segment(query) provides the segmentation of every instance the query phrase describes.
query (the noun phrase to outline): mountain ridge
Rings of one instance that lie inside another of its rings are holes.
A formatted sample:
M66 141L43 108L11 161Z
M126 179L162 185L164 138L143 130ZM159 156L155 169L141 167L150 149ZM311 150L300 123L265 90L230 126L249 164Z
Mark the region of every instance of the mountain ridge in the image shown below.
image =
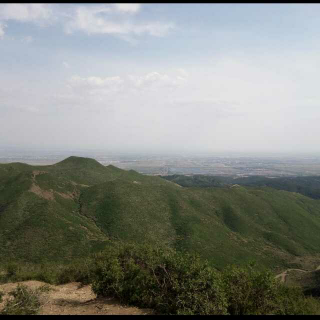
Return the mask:
M320 256L320 201L287 191L278 190L268 187L253 187L241 186L231 188L227 186L207 188L194 187L184 188L162 178L142 175L132 170L127 171L111 166L104 166L93 159L72 156L54 165L46 166L33 166L14 163L8 164L0 164L0 259L37 262L42 261L65 261L75 258L84 257L109 245L111 239L138 243L147 242L174 248L180 251L197 252L214 266L220 269L231 263L244 263L254 259L267 267L282 268L296 266L295 256Z

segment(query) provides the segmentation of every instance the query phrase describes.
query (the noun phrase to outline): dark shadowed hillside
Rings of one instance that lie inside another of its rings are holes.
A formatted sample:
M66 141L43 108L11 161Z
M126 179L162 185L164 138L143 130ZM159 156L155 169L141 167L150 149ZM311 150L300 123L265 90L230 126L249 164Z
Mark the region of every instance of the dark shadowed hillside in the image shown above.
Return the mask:
M174 182L184 187L209 187L230 186L237 184L245 186L262 187L267 186L279 190L283 190L300 193L314 199L320 199L320 176L288 177L282 177L272 178L261 176L254 176L237 178L225 176L218 176L196 175L191 176L177 175L170 175L168 176L163 176L164 179Z

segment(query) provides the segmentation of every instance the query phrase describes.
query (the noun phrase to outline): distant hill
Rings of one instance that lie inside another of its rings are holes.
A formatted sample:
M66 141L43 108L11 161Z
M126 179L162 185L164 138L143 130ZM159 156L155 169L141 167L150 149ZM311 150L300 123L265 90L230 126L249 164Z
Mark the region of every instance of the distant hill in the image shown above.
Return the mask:
M238 178L222 176L192 175L194 176L174 175L167 176L163 176L164 179L174 182L184 187L213 187L230 186L236 184L246 186L262 187L266 186L280 190L284 190L292 192L296 192L315 199L320 199L320 176L287 177L280 177L274 178L259 176L242 177Z
M224 181L214 180L218 187L206 188L194 187L184 188L178 185L176 180L168 181L159 177L145 176L132 170L127 171L111 166L106 167L91 158L70 157L54 165L46 166L32 166L20 163L0 164L0 261L19 260L32 262L51 261L66 261L78 257L83 257L108 245L110 239L140 243L145 242L176 248L180 251L197 252L214 266L220 269L230 263L242 264L250 260L255 260L266 266L279 269L292 266L296 257L313 256L320 255L320 201L295 193L267 187L228 186Z

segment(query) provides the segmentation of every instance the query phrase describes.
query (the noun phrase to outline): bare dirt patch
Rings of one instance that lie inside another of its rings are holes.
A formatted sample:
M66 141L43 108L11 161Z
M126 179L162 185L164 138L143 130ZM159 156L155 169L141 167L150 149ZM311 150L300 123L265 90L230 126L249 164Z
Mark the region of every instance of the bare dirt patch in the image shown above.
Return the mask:
M90 285L83 286L79 283L75 282L57 286L49 285L39 281L25 281L23 282L0 285L0 290L5 292L4 301L0 306L0 311L3 307L5 302L8 297L8 293L16 288L19 283L24 285L33 290L37 289L46 284L51 290L42 293L40 298L41 304L39 314L44 315L140 315L153 314L153 311L149 309L140 309L135 307L131 307L120 304L116 299L110 298L97 298L95 294L92 291Z
M29 191L34 193L40 197L45 199L54 201L55 199L54 195L55 193L66 199L68 199L72 200L76 199L79 195L77 191L70 192L64 193L51 190L53 189L45 190L41 189L39 185L37 185L35 177L39 175L49 173L45 171L41 171L35 170L32 173L32 184L29 190ZM74 185L78 185L76 183L72 182L70 182ZM85 186L87 185L83 185L81 186Z
M274 278L279 279L281 279L279 280L283 283L285 283L287 275L288 275L287 271L282 272L281 274L279 274Z
M54 197L53 190L44 190L39 187L36 183L35 177L38 175L48 173L45 171L34 170L32 173L32 184L29 190L29 191L34 193L40 197L49 200L54 200Z
M34 193L40 197L41 197L48 200L54 200L54 197L53 190L44 190L42 189L37 185L33 182L31 188L30 187L29 191Z
M73 191L74 192L62 193L55 191L55 193L66 199L70 199L73 200L78 198L79 194L79 192Z
M66 193L54 192L57 194L66 199L74 199L73 194L71 193Z

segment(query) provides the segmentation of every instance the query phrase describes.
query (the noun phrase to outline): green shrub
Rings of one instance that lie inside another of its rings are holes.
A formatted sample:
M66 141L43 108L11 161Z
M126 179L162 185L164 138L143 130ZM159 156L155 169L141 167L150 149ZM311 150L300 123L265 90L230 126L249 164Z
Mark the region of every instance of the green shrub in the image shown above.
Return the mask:
M36 265L28 263L19 262L8 262L4 268L5 271L4 274L0 280L5 283L8 282L12 282L32 280L37 280L52 283L53 277L52 278L54 268L51 268L50 265Z
M226 301L223 290L222 281L220 275L197 257L193 255L178 253L172 250L164 250L160 248L153 248L149 246L120 245L116 247L109 248L102 254L96 256L94 272L92 276L92 288L97 295L106 296L112 295L127 303L142 307L148 307L164 314L226 314Z
M234 266L226 268L222 273L228 302L228 313L234 315L247 315L252 314L256 315L269 314L287 315L312 314L316 313L320 305L318 300L305 297L302 290L298 288L287 287L275 279L274 275L269 271L259 271L254 269L252 265L244 267L238 267Z
M274 310L274 297L277 290L277 283L274 278L274 275L270 272L255 271L252 265L247 267L235 267L237 266L228 267L222 272L226 292L228 300L228 312L235 315L256 314L268 314Z
M120 245L107 249L101 254L96 255L91 277L93 291L99 296L115 296L123 302L142 307L152 308L161 314L217 314L248 315L277 314L281 315L292 314L319 314L320 306L319 300L304 296L302 290L298 288L288 288L276 280L272 272L255 268L253 264L243 267L230 266L219 274L205 262L194 255L179 253L172 250L132 245Z
M5 273L0 280L4 283L9 281L12 282L32 280L36 280L41 281L52 284L62 284L70 282L80 282L88 284L89 282L89 277L92 267L92 259L88 259L76 260L68 264L62 265L57 265L50 263L41 264L19 263L12 262L7 264L5 268Z
M287 287L274 278L274 274L269 271L262 271L250 264L245 267L229 266L223 272L218 272L197 256L189 254L176 252L175 250L143 245L123 244L115 243L101 253L87 259L76 260L66 265L43 264L39 265L11 263L7 265L6 271L11 277L6 276L8 281L15 281L38 280L53 284L61 284L71 282L91 283L93 291L99 296L113 296L119 298L122 302L140 307L151 308L161 314L220 314L243 315L252 314L256 315L267 314L285 315L306 314L320 314L320 303L318 299L305 296L300 288ZM14 305L10 303L5 310L6 314L13 314L17 312L31 312L36 309L37 296L51 288L47 284L35 291L28 291L24 288L18 287L13 300L20 301ZM33 300L35 308L30 311L28 308Z
M90 278L93 268L93 263L92 259L87 258L89 259L83 259L80 261L75 261L72 263L57 268L55 276L55 283L58 284L62 284L72 282L80 282L83 284L89 284L90 282Z
M5 267L6 271L6 276L9 278L14 278L17 274L18 272L19 274L20 267L19 269L19 264L15 262L10 262L12 263L8 263Z
M311 315L320 314L320 303L319 299L316 299L312 297L308 297L304 295L302 289L299 287L287 287L281 284L280 284L278 289L278 293L277 297L278 307L275 314L284 315Z
M5 315L33 315L37 314L40 307L39 297L39 293L37 291L33 291L29 289L23 285L18 285L17 288L9 293L13 298L8 300L0 314Z

